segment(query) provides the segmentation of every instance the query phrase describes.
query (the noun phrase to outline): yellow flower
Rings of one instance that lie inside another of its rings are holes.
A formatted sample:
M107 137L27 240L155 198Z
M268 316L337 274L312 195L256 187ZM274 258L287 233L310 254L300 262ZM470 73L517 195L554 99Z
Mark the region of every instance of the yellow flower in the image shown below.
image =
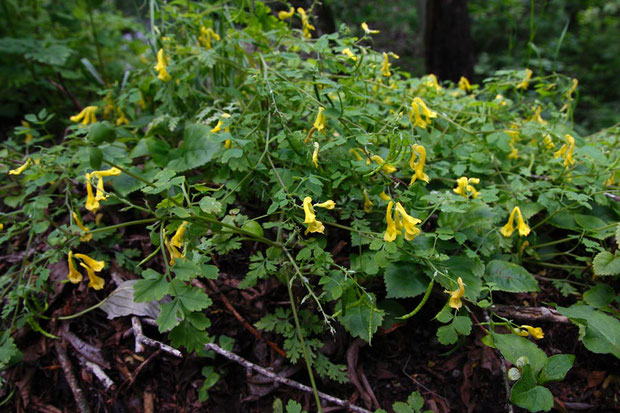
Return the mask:
M95 290L100 290L104 287L105 281L101 278L96 275L94 269L89 266L84 264L85 263L80 263L80 267L81 266L86 269L87 274L89 278L89 282L88 287L90 287L94 289ZM78 255L77 253L76 256Z
M387 163L378 155L374 155L372 156L371 157L371 161L372 160L383 167L381 168L385 173L389 174L394 172L398 169L392 165Z
M289 19L290 18L294 15L295 10L292 6L288 12L284 11L280 11L278 14L278 18L281 20Z
M458 87L465 92L468 93L472 90L471 85L467 78L462 76L459 81L458 83Z
M361 28L364 30L365 34L376 34L380 32L379 30L371 30L368 26L366 22L364 22L361 24Z
M616 183L616 179L615 176L616 176L615 172L612 171L612 172L609 178L603 182L603 185L608 186L612 186Z
M543 142L545 146L547 149L551 149L555 147L555 144L549 134L545 134L543 140Z
M431 119L437 117L437 113L427 107L424 101L420 97L415 97L411 104L412 108L409 114L410 121L415 125L425 129L429 123L430 125ZM422 113L425 117L425 120L421 118Z
M534 327L527 325L520 325L520 330L516 332L518 335L522 336L526 336L531 335L534 339L538 340L544 338L544 333L541 327Z
M26 121L22 120L21 123L24 128L28 129L28 131L26 133L26 137L24 141L24 143L28 144L33 138L33 136L30 132L31 126L30 128L30 124Z
M387 226L386 230L384 234L384 241L389 242L393 242L395 239L398 233L395 222L392 216L391 210L393 205L393 201L389 201L386 212L386 218Z
M312 161L314 164L316 169L317 167L318 169L318 155L320 146L318 142L314 142L314 150L312 156Z
M465 288L461 277L458 277L457 281L458 283L458 287L455 291L444 290L444 292L450 294L450 297L448 305L452 308L459 310L462 306L461 297L463 297L465 292Z
M428 79L425 84L427 86L426 87L437 90L441 90L442 88L438 83L437 77L433 74L430 74L426 77L428 77Z
M332 200L327 200L327 201L320 203L314 204L314 206L330 210L334 209L336 205L334 201Z
M170 245L177 248L181 248L183 245L183 237L187 227L188 223L187 221L183 221L181 225L180 225L175 233L175 235L171 238L170 243Z
M77 214L74 212L72 212L72 216L76 224L80 229L84 231L84 235L79 238L83 242L87 242L91 240L92 238L92 234L88 231L90 231L88 227L84 226Z
M84 254L77 253L79 254L75 254L75 257L79 259L85 263L89 268L96 272L100 272L105 266L105 262L103 261L99 261L95 260Z
M85 176L86 178L86 183L87 195L85 207L88 210L94 212L99 209L100 205L98 200L96 198L93 193L91 182L91 176L88 172Z
M463 176L457 179L457 187L453 189L455 193L462 196L466 198L471 194L472 198L476 199L479 195L479 192L470 184L479 184L480 181L479 178L468 178Z
M526 90L528 88L529 82L533 73L529 68L526 68L525 71L525 75L526 73L524 80L523 80L517 84L516 89L522 89Z
M0 223L0 231L4 229L4 224L2 223Z
M507 104L506 100L505 100L501 94L497 94L494 100L498 102L500 106L506 106Z
M570 135L566 133L565 138L567 141L559 150L554 153L554 158L558 159L561 155L564 159L563 163L565 167L569 167L575 163L573 156L573 152L575 147L575 142L574 138Z
M349 58L353 60L353 61L357 61L357 57L354 55L350 48L346 48L342 50L341 53L345 55Z
M414 226L421 223L421 220L413 217L408 214L400 203L401 202L396 202L396 211L399 215L399 219L397 219L398 225L404 227L405 233L405 239L409 241L413 240L420 232L420 229Z
M325 109L323 108L325 107L319 107L317 115L313 125L318 131L323 131L325 127L326 119L325 115L323 113Z
M414 144L412 147L411 157L409 162L410 168L414 170L414 174L413 174L411 179L410 184L411 185L418 179L422 180L428 183L429 182L429 178L427 174L422 171L425 165L426 154L426 150L422 145ZM419 154L419 158L417 162L414 161Z
M355 148L353 148L348 151L357 159L355 160L362 161L363 159L363 157L358 153L359 149Z
M383 62L380 70L382 75L386 77L392 76L391 75L391 73L389 69L391 65L389 62L389 57L387 53L383 52Z
M167 63L168 65L167 59L164 55L164 49L159 49L157 56L157 63L154 67L158 74L158 78L164 82L167 82L171 80L171 77L167 71Z
M524 221L519 207L515 206L512 211L510 215L507 223L500 229L500 233L505 237L510 237L515 230L514 225L514 221L515 213L517 216L517 227L520 236L526 236L530 233L530 229L528 225Z
M391 201L391 197L384 192L386 191L382 191L379 195L380 198L384 201Z
M76 284L80 282L81 281L83 277L81 273L75 268L74 263L72 257L73 257L73 253L71 250L68 255L68 262L69 274L68 272L67 278L71 283Z
M578 79L574 78L572 80L572 84L571 88L567 91L566 96L569 100L572 100L572 94L574 93L578 86Z
M303 36L306 38L311 38L310 30L315 30L315 27L309 23L309 20L305 10L303 8L299 7L297 10L301 17L302 22Z
M303 207L305 214L304 224L309 224L305 232L306 236L310 232L324 233L324 226L321 221L317 220L312 204L312 200L311 197L305 197L303 201Z
M81 123L85 125L96 123L97 121L95 114L99 108L96 106L87 106L78 114L70 117L71 122L77 122L82 121Z
M10 175L20 175L32 162L31 158L28 158L26 162L18 168L10 170L8 173Z
M534 113L528 120L528 121L533 122L537 122L543 125L546 125L547 123L541 116L542 108L539 106L535 108L535 112Z
M216 33L210 28L206 28L203 26L201 26L199 39L199 43L205 47L208 50L212 48L212 40L216 41L220 41L220 36Z
M363 208L366 213L370 213L372 210L372 206L373 204L368 195L365 189L363 192L365 201L364 202Z
M129 124L129 120L126 117L123 111L119 108L117 111L119 115L117 121L116 120L116 125L119 126L125 124Z

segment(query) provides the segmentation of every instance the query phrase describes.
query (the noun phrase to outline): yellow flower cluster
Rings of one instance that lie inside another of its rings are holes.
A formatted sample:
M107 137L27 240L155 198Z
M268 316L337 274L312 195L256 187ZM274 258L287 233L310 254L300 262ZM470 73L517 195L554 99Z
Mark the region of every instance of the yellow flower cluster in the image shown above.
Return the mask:
M312 31L316 30L314 26L309 23L309 19L306 12L303 8L299 7L297 10L301 17L302 23L303 36L306 38L311 38L311 34L310 31Z
M544 333L541 327L534 327L527 325L521 325L520 328L515 330L515 334L519 335L520 336L526 337L530 335L535 339L538 340L544 338Z
M366 35L371 34L376 34L380 32L379 30L374 30L370 29L366 22L361 23L361 27L364 31Z
M86 174L87 193L87 197L85 206L87 210L94 212L100 207L99 201L105 200L108 198L105 194L103 177L113 176L117 176L121 173L120 169L114 167L110 169L92 172ZM91 178L97 178L96 191L94 195L91 183Z
M472 184L479 184L480 180L479 178L468 178L464 176L457 179L457 187L453 189L455 193L462 196L466 198L471 194L472 198L476 199L479 195L479 192L474 188Z
M381 168L385 173L390 174L397 171L397 168L392 165L393 164L386 163L384 159L378 155L372 155L370 159L383 167Z
M202 25L200 29L199 43L205 47L208 50L212 48L212 41L219 41L221 37L210 28L206 28Z
M443 292L450 294L450 298L448 304L450 307L459 310L462 306L461 297L463 297L465 292L465 288L461 277L457 278L458 288L453 291L445 290Z
M96 106L87 106L78 114L70 117L71 122L80 122L80 120L83 125L87 125L98 122L95 114L99 108Z
M525 222L523 218L519 207L515 206L510 214L508 222L500 229L500 233L505 237L510 237L515 230L514 226L514 222L515 214L517 217L517 227L520 236L527 236L530 232L530 228Z
M357 56L354 55L350 48L344 48L341 52L342 54L346 56L350 59L354 61L357 61Z
M404 228L405 235L405 239L409 241L413 240L420 232L420 229L415 226L421 223L421 220L415 218L408 214L401 204L397 202L395 207L394 218L392 216L393 201L390 201L387 206L386 215L387 228L384 234L384 240L388 242L393 242L396 238L398 234L402 234Z
M157 63L154 67L158 74L158 78L164 82L167 82L171 80L171 77L167 71L168 59L164 55L164 49L159 49L157 56Z
M418 126L424 129L431 123L431 119L437 117L437 113L427 107L424 101L421 98L417 97L412 101L411 108L409 115L410 121L415 125L413 126ZM424 115L425 119L422 119L421 115Z
M164 243L168 252L170 256L169 264L174 265L177 259L181 258L185 258L185 250L182 254L179 249L183 247L183 237L185 232L188 225L188 221L184 221L178 228L173 237L169 241L165 236L165 230L164 233Z
M575 162L573 157L573 153L575 148L575 139L570 135L566 133L565 138L567 141L559 150L554 153L554 158L564 157L563 165L566 167L572 166Z
M525 77L522 81L517 84L516 89L521 89L525 90L528 88L531 77L533 73L529 68L525 68Z
M83 279L82 275L76 268L73 261L73 257L77 258L82 261L80 264L86 271L89 278L89 282L88 286L96 290L101 290L105 284L104 280L96 275L95 272L100 272L105 266L105 262L95 260L84 254L74 254L71 250L68 255L68 264L69 272L67 276L68 280L72 283L77 284Z
M414 144L411 148L411 157L409 162L410 168L414 170L410 183L411 186L417 179L419 179L427 183L429 182L429 178L427 174L422 171L424 167L426 158L426 151L423 146L418 144ZM417 156L420 158L415 162Z
M316 215L313 206L311 197L305 197L303 200L303 207L305 215L304 223L309 225L308 226L305 232L306 236L309 232L313 232L324 233L325 228L322 222L316 219ZM322 203L313 204L314 206L327 209L329 210L334 209L336 204L333 200L329 200Z
M221 131L222 129L223 124L221 119L219 119L215 127L211 129L211 133L217 133ZM230 139L226 139L225 142L225 148L228 149L231 147L232 143ZM227 113L223 113L220 118L228 119L232 116L231 115ZM225 132L230 132L230 128L227 124L224 129Z
M472 88L470 83L467 78L462 76L459 81L458 83L458 87L462 90L467 93L471 92Z

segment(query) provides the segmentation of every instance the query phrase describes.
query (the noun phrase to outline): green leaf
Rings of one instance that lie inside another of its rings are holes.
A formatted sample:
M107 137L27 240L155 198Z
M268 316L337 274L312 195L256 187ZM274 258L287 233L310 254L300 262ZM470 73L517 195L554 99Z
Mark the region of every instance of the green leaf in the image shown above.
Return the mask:
M186 311L199 311L204 309L211 305L212 301L204 291L191 285L187 285L181 280L176 279L172 281L170 290L173 292L179 302Z
M580 338L587 349L595 353L605 354L608 353L613 354L615 357L620 358L620 321L589 306L577 304L567 308L563 307L557 307L557 311L569 318L580 327Z
M414 297L425 292L430 281L424 274L419 265L412 263L398 262L389 264L385 271L384 279L386 286L387 294L387 298L399 298Z
M620 257L616 257L611 253L607 251L603 251L596 255L593 261L593 268L596 275L603 276L612 275L616 275L620 274Z
M208 214L219 214L222 209L221 203L214 198L209 196L204 196L199 202L199 206L202 211Z
M462 256L454 256L441 263L449 274L453 274L454 280L460 276L466 286L465 291L465 297L475 302L479 297L482 285L482 278L484 275L485 267L479 259L473 259ZM442 277L438 277L438 279L443 286L448 289L452 287L449 282Z
M395 402L392 406L394 413L412 413L412 408L406 403L398 401L399 402Z
M197 328L190 320L188 317L180 322L177 326L171 329L169 334L169 338L173 347L178 348L182 346L186 348L188 352L198 351L204 348L204 346L209 340L208 333L202 329Z
M417 391L413 391L410 395L407 400L407 404L415 411L417 412L417 411L421 410L424 404L424 400L420 393Z
M548 358L546 363L539 375L538 382L542 384L553 381L562 381L574 363L575 356L571 354L558 354Z
M439 342L444 345L450 345L456 343L458 340L458 334L453 325L449 324L444 326L439 327L436 334Z
M180 148L171 151L170 156L171 159L167 167L175 171L183 171L201 166L209 162L220 148L221 144L212 139L212 135L208 126L199 124L194 124L186 127L185 130L183 142Z
M513 404L526 409L532 412L545 411L550 411L554 403L552 393L544 387L537 385L530 365L526 365L523 367L522 378L513 387L511 390L510 400Z
M203 384L199 390L198 389L199 402L205 402L209 398L208 390L215 385L219 381L220 375L216 372L212 366L205 366L201 371L202 376L205 377Z
M0 366L3 364L7 364L11 359L13 357L19 354L19 350L15 344L13 338L9 334L8 330L4 332L0 338Z
M519 265L505 261L499 260L494 260L488 263L486 270L485 279L488 283L493 283L493 290L512 292L534 292L539 291L538 285L535 279L526 269Z
M291 399L292 400L289 400L286 406L286 413L302 413L302 406L298 403L295 401Z
M179 300L175 298L171 302L167 303L161 305L161 312L157 319L158 329L160 333L163 333L170 330L174 327L180 323L183 318L183 313L180 305L179 304Z
M595 308L601 308L605 307L611 303L615 298L616 294L613 288L606 284L598 284L591 288L583 294L583 299L586 303Z
M195 278L200 275L201 270L200 266L188 260L176 260L174 265L172 269L177 279L184 281L189 281Z
M459 334L463 335L468 336L471 332L472 323L469 317L463 316L456 316L453 321L452 323L455 329Z
M491 333L495 345L506 359L515 365L518 359L523 356L527 357L532 368L535 373L539 372L545 364L547 357L543 350L538 347L534 343L523 337L512 334L503 334Z
M160 300L168 293L169 285L168 281L166 279L165 275L159 273L151 269L148 269L142 272L143 279L137 281L134 287L134 300L137 302L149 302L153 300Z
M384 312L376 307L365 294L360 300L350 307L347 308L345 314L340 316L339 320L346 330L348 330L353 337L359 337L368 342L370 342L373 334L377 331L378 327L382 324Z

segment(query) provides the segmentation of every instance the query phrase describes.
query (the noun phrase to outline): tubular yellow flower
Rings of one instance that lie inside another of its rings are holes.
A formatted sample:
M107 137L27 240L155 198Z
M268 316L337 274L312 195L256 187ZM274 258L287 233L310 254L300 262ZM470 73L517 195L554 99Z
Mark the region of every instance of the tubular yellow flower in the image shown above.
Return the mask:
M428 80L426 82L426 87L437 90L441 90L442 88L438 83L437 77L433 74L430 74L426 77L428 77Z
M566 167L572 166L575 162L573 155L574 150L575 146L575 142L574 138L570 135L566 133L565 138L567 141L559 150L554 153L554 158L564 157L563 165Z
M322 132L323 131L325 127L326 119L325 115L323 113L325 109L323 108L325 107L319 107L317 115L313 125L317 130Z
M458 83L458 87L465 92L468 93L470 92L472 88L470 83L466 77L462 76L459 81Z
M473 178L461 177L457 179L457 187L453 189L453 192L466 198L471 194L472 198L476 199L479 195L479 192L470 184L477 184L480 182L479 178Z
M461 297L463 297L465 292L465 288L461 277L457 278L458 287L455 291L444 290L444 292L450 294L450 297L448 305L452 308L459 310L462 306Z
M120 109L117 110L119 116L116 122L116 125L119 126L125 124L129 124L129 121L122 110Z
M317 167L318 169L318 155L320 146L318 142L314 142L314 150L312 156L312 161L314 164L316 169Z
M342 50L341 53L345 55L350 59L354 61L357 61L357 56L354 55L350 48L346 48Z
M165 236L165 232L164 235L164 243L167 250L170 256L169 263L170 265L174 265L177 259L181 258L185 258L185 253L181 253L175 246L171 245L167 238Z
M154 67L158 74L158 78L164 82L167 82L171 80L171 77L167 71L167 59L164 55L164 49L159 49L157 56L157 63Z
M398 233L394 219L392 218L392 214L391 212L393 204L393 201L389 201L386 211L386 218L387 226L386 230L384 234L384 241L389 242L393 242L395 239Z
M355 160L362 161L363 159L363 158L359 153L357 148L353 148L348 151L357 159Z
M31 158L28 158L24 164L19 167L15 169L10 170L8 173L10 175L20 175L26 168L32 164L32 162Z
M379 30L371 30L365 21L361 24L361 28L364 30L365 34L376 34L380 32Z
M294 15L295 10L292 6L288 12L284 11L280 11L278 14L278 18L281 20L289 19L290 18Z
M526 68L525 71L525 75L526 73L524 80L523 80L517 84L516 89L522 89L526 90L528 88L529 84L529 82L533 73L529 68Z
M98 109L98 106L87 106L78 114L70 117L71 122L77 122L82 121L81 123L85 125L96 123L97 121L95 114Z
M201 33L199 37L199 43L202 45L208 50L212 48L212 40L214 41L218 41L220 40L220 36L210 28L206 28L203 26L201 26L200 31Z
M383 62L380 70L382 75L383 76L387 77L391 76L391 73L389 69L391 65L389 62L389 57L387 53L383 52Z
M120 175L121 174L121 170L115 167L106 170L102 170L96 171L91 172L91 176L103 177L116 176Z
M366 213L370 213L372 210L372 206L373 204L368 195L366 190L363 191L365 201L363 206L364 210Z
M24 128L28 129L24 143L28 144L33 138L33 135L30 133L31 127L29 123L29 122L22 120L21 123Z
M425 129L428 124L430 124L432 118L437 118L437 113L427 107L424 101L420 98L416 97L412 102L411 106L412 108L409 114L410 121L415 125ZM424 120L422 119L421 114L425 116Z
M172 237L170 241L170 245L177 248L181 248L183 245L183 237L187 227L188 223L187 221L183 221L176 231L174 236Z
M510 215L507 223L500 229L500 233L505 237L510 237L515 230L514 225L514 220L515 214L517 217L517 227L520 236L526 236L530 234L530 229L528 225L524 221L519 207L515 206L512 211Z
M534 339L539 340L543 338L544 338L544 333L541 327L534 327L527 325L522 325L520 326L521 330L516 334L523 336L531 335ZM524 329L528 332L523 331Z
M299 7L297 10L301 17L302 22L303 36L306 38L311 38L311 36L310 31L315 30L315 27L309 23L309 20L306 12L303 8Z
M613 186L616 182L616 180L615 176L616 176L615 172L612 171L610 177L602 183L604 184L602 185L609 186Z
M386 191L382 191L379 195L380 198L384 201L391 201L391 197L384 192Z
M91 183L91 174L87 173L85 177L86 177L86 183L87 195L85 207L88 210L94 212L99 209L100 205L99 202L94 195Z
M89 280L88 288L89 286L95 290L100 290L104 287L105 281L101 278L96 275L94 269L83 263L80 263L80 267L81 266L86 269L86 270Z
M410 148L412 149L410 161L409 162L410 168L414 170L414 174L413 174L411 179L410 184L411 185L418 179L422 180L428 183L429 182L429 178L427 174L422 171L425 165L426 153L426 149L421 145L415 144ZM414 161L419 154L419 158L417 162Z
M374 155L372 156L371 157L371 161L372 160L383 167L381 168L384 172L389 174L394 172L398 169L392 165L387 163L378 155Z
M574 93L578 86L578 79L574 78L572 80L572 84L571 88L567 91L566 96L569 100L572 100L572 94Z
M404 228L405 232L405 239L409 241L413 240L420 232L420 229L414 226L421 223L421 220L413 217L408 214L400 203L401 202L396 202L396 213L400 214L400 218L399 223L401 223Z
M332 200L327 200L327 201L320 203L314 204L315 207L318 207L330 210L334 209L336 205L334 201Z
M315 232L324 233L324 226L321 221L317 220L312 204L312 200L311 197L305 197L303 201L303 207L305 214L305 218L304 223L309 225L308 226L305 232L306 236L310 232Z
M79 259L85 263L89 268L96 272L100 272L105 266L105 262L103 261L99 261L95 260L84 254L77 253L79 254L75 254L75 257Z
M88 242L92 239L92 235L88 227L84 226L77 214L74 212L72 212L72 216L76 224L80 229L84 231L84 235L80 237L80 241L84 242Z
M542 108L539 106L535 108L535 111L533 115L529 118L528 117L528 121L533 122L537 122L543 125L546 125L547 123L541 116Z
M543 142L545 146L547 149L551 149L555 147L555 144L549 134L545 134L543 140Z
M83 277L81 273L76 269L73 260L73 253L71 250L68 255L68 266L69 272L67 276L67 278L71 283L75 284L79 283L82 279Z
M500 106L506 106L507 104L506 100L505 100L501 94L497 94L494 100L498 102Z

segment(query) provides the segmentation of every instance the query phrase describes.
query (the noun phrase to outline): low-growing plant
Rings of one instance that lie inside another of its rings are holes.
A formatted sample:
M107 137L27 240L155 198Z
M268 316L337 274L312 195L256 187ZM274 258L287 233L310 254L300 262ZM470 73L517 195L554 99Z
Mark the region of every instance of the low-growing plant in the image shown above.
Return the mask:
M174 346L197 352L217 336L205 311L213 301L196 280L216 280L223 266L243 277L238 288L249 288L266 279L277 279L287 289L290 304L265 315L255 327L281 335L290 361L304 360L316 396L315 375L345 382L344 369L321 353L322 339L339 324L352 336L371 342L378 329L416 316L434 289L444 291L446 305L435 317L442 324L436 334L440 343L451 346L470 334L474 324L485 330L486 344L495 347L518 368L511 401L530 410L548 410L551 394L542 384L563 378L573 361L570 355L548 357L532 340L545 336L540 326L520 325L497 313L498 293L538 293L540 280L550 281L563 296L581 298L580 303L556 309L581 327L581 340L590 351L620 356L620 323L617 319L617 294L606 281L620 275L620 259L613 239L618 239L620 161L617 128L582 137L571 129L576 82L561 75L539 77L530 70L500 71L480 84L440 84L433 75L415 79L397 69L398 55L374 52L368 45L370 27L362 38L351 37L346 30L314 38L311 17L302 8L277 15L261 2L236 8L229 2L171 2L152 15L151 52L147 50L125 80L105 89L80 113L55 113L53 108L26 116L29 127L17 127L0 151L3 175L0 244L20 260L9 262L0 280L4 332L0 362L7 363L16 349L9 335L26 324L53 339L44 322L50 317L49 298L58 280L50 279L50 265L66 262L68 287L87 294L84 275L97 298L110 291L110 268L113 262L141 276L133 296L138 303L164 299L156 322ZM149 235L148 253L127 246L126 231ZM398 313L380 302L421 297L417 307ZM64 137L48 133L45 126L52 116L68 125ZM206 369L203 399L219 373ZM50 136L44 143L28 144L29 133Z

